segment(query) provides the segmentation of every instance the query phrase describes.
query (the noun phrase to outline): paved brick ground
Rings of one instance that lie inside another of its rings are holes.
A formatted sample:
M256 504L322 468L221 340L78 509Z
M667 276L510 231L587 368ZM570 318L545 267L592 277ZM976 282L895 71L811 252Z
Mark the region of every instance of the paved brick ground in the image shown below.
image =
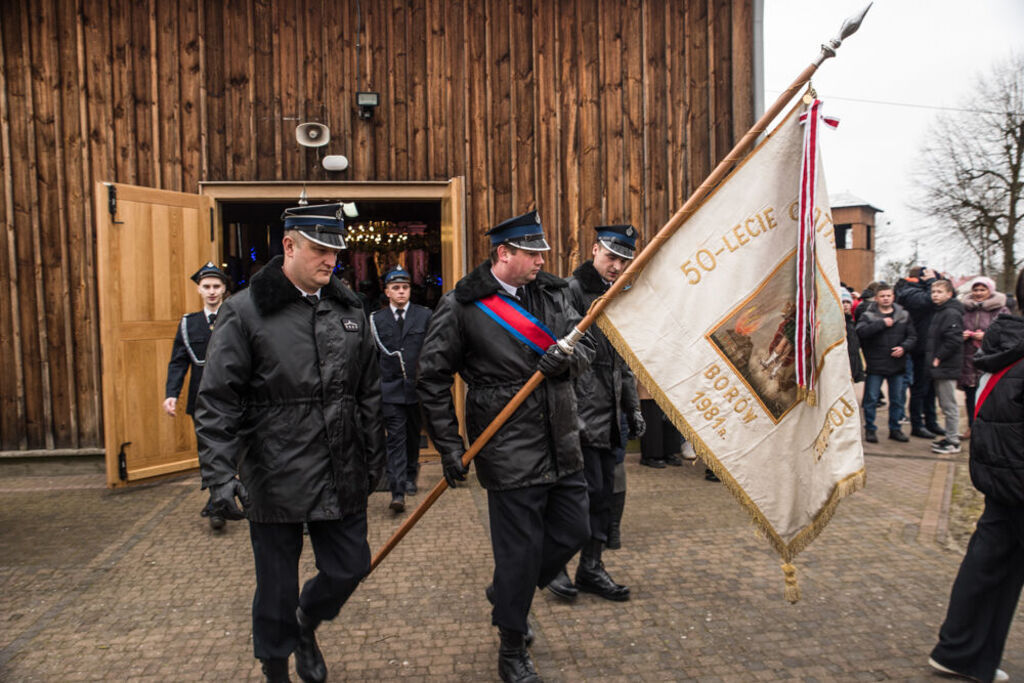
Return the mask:
M532 614L538 636L532 652L539 670L549 681L931 680L925 660L935 638L962 553L947 542L946 525L952 476L967 456L934 457L923 440L900 444L884 440L867 451L868 486L842 504L832 523L797 561L803 600L794 606L783 601L779 562L722 486L704 481L702 466L652 470L628 458L629 490L622 550L606 553L606 563L615 578L633 587L632 601L612 604L587 595L571 606L539 591ZM252 656L249 620L253 575L247 528L240 523L214 534L197 514L204 501L195 476L113 494L104 489L102 474L68 469L42 475L38 467L0 467L0 680L9 681L148 680L258 680L259 670ZM363 584L335 622L324 625L319 635L334 680L495 680L497 640L483 592L491 570L484 491L475 484L444 495L401 546ZM387 511L388 494L378 493L370 500L371 547L378 548L402 519ZM1019 613L1002 666L1012 676L1024 678L1024 618ZM437 481L440 467L426 464L420 485ZM303 577L313 573L311 552L303 557Z

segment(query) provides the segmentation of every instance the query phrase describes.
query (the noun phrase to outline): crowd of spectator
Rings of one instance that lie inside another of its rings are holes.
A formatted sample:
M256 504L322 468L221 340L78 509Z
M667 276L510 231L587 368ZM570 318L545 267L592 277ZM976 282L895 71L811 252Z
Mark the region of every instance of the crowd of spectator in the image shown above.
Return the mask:
M949 275L919 265L894 284L875 280L859 293L844 285L840 293L845 315L851 373L855 382L865 382L863 404L865 442L878 443L876 416L877 408L888 403L888 438L902 442L910 441L902 426L908 423L910 436L931 440L931 451L942 454L960 453L963 439L969 439L973 423L977 388L981 371L974 366L974 356L981 347L985 333L996 317L1013 309L1014 298L996 290L995 281L982 275L971 279L959 294ZM963 391L967 426L962 431L956 391ZM887 398L881 394L883 384L887 386Z

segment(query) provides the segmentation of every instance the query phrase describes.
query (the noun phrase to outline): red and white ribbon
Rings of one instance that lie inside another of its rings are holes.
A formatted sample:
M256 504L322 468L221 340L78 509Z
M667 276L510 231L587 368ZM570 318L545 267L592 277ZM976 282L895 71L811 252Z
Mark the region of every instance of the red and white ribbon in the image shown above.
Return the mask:
M816 311L815 201L818 157L818 142L819 120L834 129L838 124L838 119L821 115L822 101L814 99L808 111L800 116L800 123L805 124L802 153L799 199L799 221L797 255L796 307L794 341L796 378L798 390L806 396L813 396L816 364L814 342L817 324Z

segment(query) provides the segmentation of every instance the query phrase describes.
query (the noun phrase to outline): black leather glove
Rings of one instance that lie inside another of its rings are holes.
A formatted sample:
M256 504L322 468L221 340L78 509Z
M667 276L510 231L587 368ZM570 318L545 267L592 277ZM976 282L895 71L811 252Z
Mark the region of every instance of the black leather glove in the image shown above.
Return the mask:
M249 497L244 485L235 477L223 483L209 486L210 500L208 506L211 512L217 514L225 519L240 520L245 518L244 508L249 507ZM236 496L241 503L243 507L239 508L235 501Z
M456 488L456 481L465 481L465 476L469 469L462 464L463 451L443 454L441 455L444 477L449 487Z
M546 352L541 358L537 367L545 376L549 378L561 375L568 371L571 361L571 357L565 353L555 344L547 348Z
M642 438L646 431L646 423L642 415L641 410L636 409L627 417L627 421L629 429L629 437L635 439Z

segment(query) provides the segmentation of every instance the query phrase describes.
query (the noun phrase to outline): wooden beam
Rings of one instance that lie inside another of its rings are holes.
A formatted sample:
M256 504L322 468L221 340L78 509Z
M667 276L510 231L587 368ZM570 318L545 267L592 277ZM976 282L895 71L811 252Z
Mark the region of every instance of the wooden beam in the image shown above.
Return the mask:
M0 139L3 155L4 245L7 257L4 270L0 265L0 274L7 283L10 306L10 335L4 335L5 321L0 318L0 340L5 348L11 348L11 353L0 354L0 370L4 379L0 393L0 447L26 449L28 442L25 426L26 412L26 398L21 327L20 292L18 272L18 245L15 227L14 192L14 177L9 93L7 79L8 62L5 56L9 47L16 52L21 40L13 40L4 27L12 24L0 22ZM10 29L17 36L17 29Z
M23 266L21 276L27 276L35 285L35 323L37 327L38 345L30 347L33 354L31 361L36 365L39 382L39 398L42 415L37 427L37 434L46 448L54 448L53 419L53 395L51 377L51 365L46 295L44 285L46 276L43 266L42 224L40 217L40 168L36 145L40 126L35 81L45 73L45 69L26 69L23 73L25 79L26 121L26 149L29 172L27 180L28 200L26 208L27 218L23 224L30 226L31 260L27 274ZM32 47L34 43L44 43L48 40L43 36L33 37L33 28L26 11L22 16L22 42L23 58L28 65L33 63ZM39 98L41 103L49 109L47 102L50 92ZM44 155L44 163L49 160Z
M51 227L51 233L59 236L58 259L55 268L59 274L58 308L53 313L58 319L54 325L54 336L61 340L54 352L63 356L63 377L55 376L53 381L62 383L56 394L63 394L59 412L55 419L56 430L55 439L59 446L77 448L79 444L78 407L78 393L76 385L77 352L72 324L75 309L71 287L72 258L78 260L79 254L70 252L72 238L69 228L74 214L74 225L79 225L83 197L79 194L81 166L70 162L79 158L82 137L78 128L78 98L75 92L77 69L76 33L74 19L66 22L62 13L51 18L53 29L51 35L56 49L50 85L53 99L53 127L57 209L57 223ZM58 12L67 7L67 3L60 3L57 7Z

